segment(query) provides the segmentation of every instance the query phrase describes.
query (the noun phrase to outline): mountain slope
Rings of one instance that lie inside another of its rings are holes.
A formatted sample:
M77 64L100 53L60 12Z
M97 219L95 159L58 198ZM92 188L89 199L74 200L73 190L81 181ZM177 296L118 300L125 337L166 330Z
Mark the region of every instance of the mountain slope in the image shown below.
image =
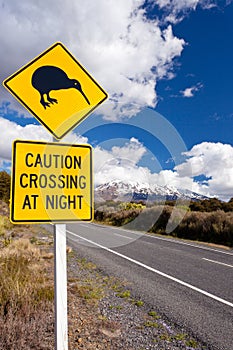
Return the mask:
M207 199L208 197L202 195L191 191L187 190L178 189L172 186L167 186L154 185L153 187L146 184L141 184L137 182L123 182L119 180L115 180L104 184L100 185L95 188L95 199L97 202L109 200L122 201L132 201L133 197L138 199L136 200L140 200L156 201L184 199L189 200L198 200Z

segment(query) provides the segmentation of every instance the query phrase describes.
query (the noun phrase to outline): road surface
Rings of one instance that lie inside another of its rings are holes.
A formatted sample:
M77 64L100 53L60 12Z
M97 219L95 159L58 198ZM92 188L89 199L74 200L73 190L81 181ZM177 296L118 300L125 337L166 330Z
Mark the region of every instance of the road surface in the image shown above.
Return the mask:
M134 295L141 299L167 319L183 328L200 341L207 345L207 349L214 349L233 350L233 251L210 247L196 243L190 243L158 236L154 236L107 226L93 224L79 223L77 224L67 224L67 232L68 244L73 246L81 255L91 259L108 274L114 275L125 279L131 283Z

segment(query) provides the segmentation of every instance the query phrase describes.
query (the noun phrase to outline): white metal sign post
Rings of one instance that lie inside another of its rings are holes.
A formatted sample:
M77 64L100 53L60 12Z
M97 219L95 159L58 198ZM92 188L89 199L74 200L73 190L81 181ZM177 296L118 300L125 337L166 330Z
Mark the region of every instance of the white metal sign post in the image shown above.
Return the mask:
M55 350L68 350L68 323L67 300L67 266L66 243L66 224L55 224L54 227L54 301L55 323ZM53 136L53 141L57 143L57 141Z
M55 303L55 350L68 350L68 329L67 306L67 277L66 242L66 224L55 224L54 227L54 281Z

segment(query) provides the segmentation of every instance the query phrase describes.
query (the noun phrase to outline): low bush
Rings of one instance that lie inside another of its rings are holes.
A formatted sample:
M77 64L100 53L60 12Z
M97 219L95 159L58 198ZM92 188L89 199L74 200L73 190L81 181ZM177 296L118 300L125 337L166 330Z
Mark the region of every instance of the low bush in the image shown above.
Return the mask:
M174 231L177 237L190 239L213 243L222 244L233 247L233 212L226 213L222 211L218 210L219 211L209 213L203 212L195 212L187 213L184 218Z
M115 210L115 207L112 211L111 208L106 208L105 207L95 210L94 218L98 221L107 223L116 226L122 226L128 223L133 220L139 215L142 210L142 208L138 209L132 208L127 210L123 209L121 209Z

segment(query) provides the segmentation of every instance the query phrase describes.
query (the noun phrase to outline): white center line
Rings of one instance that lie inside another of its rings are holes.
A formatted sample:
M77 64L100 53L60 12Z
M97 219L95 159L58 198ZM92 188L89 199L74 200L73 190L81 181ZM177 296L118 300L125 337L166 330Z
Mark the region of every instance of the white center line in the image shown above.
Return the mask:
M215 300L231 307L233 307L233 303L230 302L210 293L203 290L183 281L162 272L144 264L140 262L122 254L104 246L76 234L72 232L67 230L67 232L76 237L80 238L85 241L89 243L116 255L129 261L146 269L169 279L182 285L202 294Z
M83 223L79 224L81 227L87 228L87 225L85 224L81 224ZM88 225L88 228L92 229L96 229L90 225Z
M135 239L134 238L123 235L115 233L112 233L116 236L121 237L131 240Z
M224 263L209 259L205 258L201 258L204 260L214 263L225 266L233 268L233 265L231 265Z
M233 256L233 253L225 250L221 250L207 247L199 244L190 243L179 240L168 238L151 235L147 233L141 232L137 232L122 228L114 227L109 227L110 230L119 230L123 232L125 231L138 236L143 237L160 240L169 242L182 245L190 246L194 248L205 250L209 251L223 254ZM90 223L92 224L88 224L90 228L90 226L98 226L106 228L106 225L96 224ZM82 226L88 227L84 224Z

